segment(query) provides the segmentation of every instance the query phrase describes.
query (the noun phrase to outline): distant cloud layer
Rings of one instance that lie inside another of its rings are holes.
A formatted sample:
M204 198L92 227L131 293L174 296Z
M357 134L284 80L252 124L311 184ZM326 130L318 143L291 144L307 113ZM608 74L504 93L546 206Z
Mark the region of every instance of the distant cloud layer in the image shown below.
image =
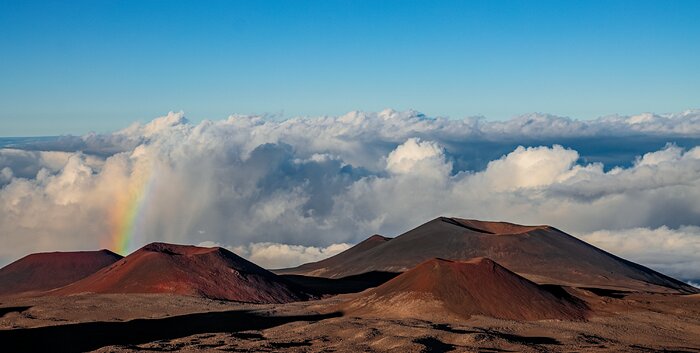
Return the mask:
M700 279L700 267L693 255L700 251L700 146L700 110L664 115L612 116L586 122L536 113L497 123L477 118L454 120L429 118L417 112L384 111L379 113L354 112L338 117L304 118L275 121L253 116L232 116L225 120L189 124L181 113L171 113L144 125L136 124L111 134L44 139L0 149L0 263L6 263L29 252L106 247L117 248L126 242L130 250L151 241L222 244L267 267L280 267L317 260L336 253L374 233L394 236L439 215L534 224L551 224L608 250L687 280Z
M198 244L198 246L211 247L217 246L224 247L245 258L255 263L270 269L276 269L283 268L299 264L319 261L338 254L350 248L352 245L345 243L335 244L325 247L320 247L295 245L265 242L259 243L250 243L246 245L232 247L210 241L206 241Z

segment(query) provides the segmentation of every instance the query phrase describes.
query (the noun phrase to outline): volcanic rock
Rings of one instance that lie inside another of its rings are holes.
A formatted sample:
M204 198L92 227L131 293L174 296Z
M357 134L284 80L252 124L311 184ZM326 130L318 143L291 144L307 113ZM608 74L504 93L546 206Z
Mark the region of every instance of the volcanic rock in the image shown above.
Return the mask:
M403 272L431 258L441 258L453 260L462 260L478 257L488 257L498 262L512 271L537 283L643 291L681 293L697 293L698 289L643 266L613 255L550 226L525 226L503 222L490 222L455 218L439 217L388 241L378 242L372 247L354 247L327 260L278 271L280 273L322 276L332 278L337 278L364 273L370 271Z
M145 246L119 261L82 280L55 291L54 294L65 295L89 292L94 293L169 293L252 303L283 303L308 299L311 297L297 286L225 249L219 247L209 248L161 243L153 243Z
M375 314L383 316L422 318L432 318L445 315L467 318L473 315L480 315L513 320L529 320L552 319L580 320L586 317L588 310L586 305L563 290L557 290L536 284L508 270L488 258L475 258L467 261L453 261L441 259L430 259L376 288L368 290L347 305L346 310L353 314Z
M61 287L84 278L121 259L123 257L108 250L98 251L52 252L30 254L0 269L0 295L14 295L22 293L39 292Z

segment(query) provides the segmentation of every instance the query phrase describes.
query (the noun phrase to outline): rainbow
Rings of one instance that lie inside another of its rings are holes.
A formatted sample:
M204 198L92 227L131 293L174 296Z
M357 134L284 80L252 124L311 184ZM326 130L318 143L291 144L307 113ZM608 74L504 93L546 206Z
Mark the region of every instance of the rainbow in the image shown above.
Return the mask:
M131 249L134 244L134 239L138 237L144 221L146 208L154 188L154 173L149 169L148 171L133 177L126 188L118 191L113 204L109 211L110 232L109 237L109 244L105 245L113 251L122 255L126 255Z

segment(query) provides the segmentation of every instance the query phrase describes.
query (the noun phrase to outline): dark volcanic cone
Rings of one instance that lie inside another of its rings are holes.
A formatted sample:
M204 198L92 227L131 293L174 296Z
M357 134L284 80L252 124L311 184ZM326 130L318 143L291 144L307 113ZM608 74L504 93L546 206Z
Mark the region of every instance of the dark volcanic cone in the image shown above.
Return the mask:
M246 260L223 248L209 248L161 243L154 243L147 245L112 265L82 280L55 291L55 294L63 295L87 292L100 293L169 293L254 303L282 303L309 299L309 295L305 293L296 286L274 274Z
M373 248L391 240L391 238L375 234L366 239L343 252L323 260L315 262L304 264L294 268L274 270L272 271L278 274L299 274L307 276L315 276L332 278L343 277L338 274L343 272L342 268L345 264L358 262L356 260L361 258L365 252ZM359 273L369 272L372 266L370 264L365 271L358 269Z
M12 295L30 292L40 292L61 287L86 277L109 265L114 263L123 257L107 250L98 251L62 252L39 253L28 255L0 269L0 295Z
M403 317L430 318L443 315L465 317L480 315L513 320L563 319L570 320L584 319L588 311L584 303L562 291L553 291L519 276L487 258L476 258L466 261L452 261L440 259L432 259L425 262L374 289L369 290L356 299L350 302L346 308L350 313L373 314Z
M328 260L279 271L278 273L321 276L337 278L364 273L370 271L403 272L431 258L443 258L453 260L462 260L477 257L488 257L520 275L540 284L555 284L573 286L676 293L697 293L698 290L682 282L635 263L623 259L604 251L550 226L524 226L503 222L488 222L455 218L439 217L388 241L378 242L373 246L348 254L353 248Z

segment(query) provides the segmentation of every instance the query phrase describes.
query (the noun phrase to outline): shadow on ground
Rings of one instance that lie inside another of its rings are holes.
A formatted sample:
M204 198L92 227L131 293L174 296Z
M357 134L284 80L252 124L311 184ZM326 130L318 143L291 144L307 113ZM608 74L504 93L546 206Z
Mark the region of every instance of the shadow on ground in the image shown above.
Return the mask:
M457 347L453 345L445 343L433 337L424 337L420 338L414 340L413 342L418 343L424 346L422 352L431 353L443 353L452 351Z
M591 292L598 296L605 297L613 298L617 299L621 299L630 294L630 291L614 290L601 288L585 287L580 288Z
M336 279L299 275L279 275L282 277L316 295L331 295L360 292L366 289L376 287L392 279L400 274L393 272L371 271L369 272Z
M297 321L317 321L329 318L343 316L340 312L325 314L289 316L264 316L252 311L235 311L200 313L157 319L139 319L123 322L93 322L22 329L0 330L0 346L4 352L83 352L110 345L130 345L162 340L173 339L198 334L220 332L234 332L250 330L260 330Z
M25 311L31 308L31 306L18 306L14 307L4 307L0 308L0 317L2 317L7 314L10 313L15 312L20 313Z

